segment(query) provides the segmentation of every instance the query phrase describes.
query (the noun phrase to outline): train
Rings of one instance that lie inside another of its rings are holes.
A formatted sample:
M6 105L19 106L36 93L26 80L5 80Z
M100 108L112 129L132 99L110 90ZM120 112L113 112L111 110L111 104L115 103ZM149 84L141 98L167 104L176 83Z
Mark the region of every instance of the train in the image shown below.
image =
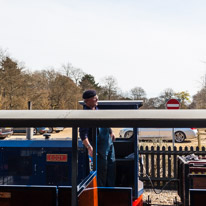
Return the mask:
M30 138L27 140L5 140L0 142L0 183L0 205L33 205L56 206L81 205L88 206L97 205L102 206L106 205L117 206L123 205L134 206L143 206L143 184L138 178L138 162L137 139L125 139L117 138L114 143L116 159L116 176L115 187L97 187L96 157L93 158L93 168L89 167L91 163L87 158L87 151L78 137L78 127L73 127L73 138L64 140L52 139L45 135L45 140L33 140ZM142 101L99 101L99 110L136 110L142 106ZM94 138L96 138L96 127L94 127ZM34 120L37 113L30 116ZM34 112L32 111L22 111L22 117L24 112ZM54 119L59 119L56 115Z
M204 128L206 124L206 110L141 110L142 102L136 101L113 101L109 103L103 101L99 104L100 110L96 111L70 110L24 110L0 111L0 124L4 127L61 127L72 127L72 136L71 140L52 140L47 137L43 140L1 140L0 145L0 205L5 206L15 206L19 205L24 206L66 206L70 205L75 206L94 206L98 205L117 206L143 206L143 200L144 186L138 177L138 136L137 127L160 127L164 128L173 127L189 127ZM132 139L117 139L114 143L116 155L116 166L117 174L115 187L97 187L96 154L93 158L93 168L91 171L87 169L89 163L86 157L86 150L82 144L78 137L78 127L91 127L93 130L93 138L96 139L96 127L133 127L134 134ZM191 190L191 194L195 194L195 192ZM192 206L197 204L188 203ZM196 198L190 198L189 200Z

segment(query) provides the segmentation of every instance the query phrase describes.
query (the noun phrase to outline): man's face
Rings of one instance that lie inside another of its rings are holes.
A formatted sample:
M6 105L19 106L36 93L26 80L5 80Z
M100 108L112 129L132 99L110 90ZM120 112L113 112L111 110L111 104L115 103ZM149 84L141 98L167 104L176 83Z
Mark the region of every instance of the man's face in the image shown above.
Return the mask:
M96 94L96 96L86 99L85 100L86 105L91 108L93 109L94 108L98 105L98 97Z

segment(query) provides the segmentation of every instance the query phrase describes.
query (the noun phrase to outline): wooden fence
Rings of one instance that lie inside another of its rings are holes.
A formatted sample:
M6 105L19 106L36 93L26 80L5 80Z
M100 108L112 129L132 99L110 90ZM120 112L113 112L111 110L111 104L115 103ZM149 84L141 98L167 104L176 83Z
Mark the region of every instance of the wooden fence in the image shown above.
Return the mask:
M139 149L139 153L141 158L142 158L143 165L139 164L140 181L141 179L144 183L144 187L146 188L150 188L152 187L151 182L154 184L155 188L161 188L166 184L168 185L164 188L167 189L176 189L179 180L178 179L178 156L186 156L190 154L193 154L202 156L206 156L206 151L205 147L202 147L201 152L198 147L194 148L195 147L183 147L185 148L179 147L177 150L177 147L167 147L167 148L164 146L160 148L159 146L155 147L153 145L150 149L147 145L146 147L141 146ZM149 177L152 180L150 182Z

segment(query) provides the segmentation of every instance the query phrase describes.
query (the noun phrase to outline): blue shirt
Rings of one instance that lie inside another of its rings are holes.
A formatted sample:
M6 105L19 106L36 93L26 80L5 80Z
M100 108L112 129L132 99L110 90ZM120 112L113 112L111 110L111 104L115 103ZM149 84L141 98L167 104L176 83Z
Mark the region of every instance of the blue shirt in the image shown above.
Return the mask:
M88 138L90 143L92 144L92 128L81 128L83 127L79 128L79 134L82 141L83 141L87 138ZM91 108L85 105L83 106L83 110L91 110ZM98 107L96 107L95 110L98 110Z
M92 128L81 128L83 127L79 128L79 134L82 141L84 141L87 137L89 141L92 145ZM91 110L91 108L85 105L83 106L83 110ZM110 134L112 133L111 127L109 130ZM95 107L95 110L98 110L98 107ZM97 129L97 134L99 134L99 132Z

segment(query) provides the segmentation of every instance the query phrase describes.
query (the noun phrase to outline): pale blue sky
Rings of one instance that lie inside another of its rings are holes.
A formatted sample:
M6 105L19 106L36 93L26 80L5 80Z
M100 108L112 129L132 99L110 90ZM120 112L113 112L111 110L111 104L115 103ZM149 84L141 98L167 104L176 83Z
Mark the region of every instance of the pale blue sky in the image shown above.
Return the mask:
M206 2L202 0L109 0L102 1L98 0L37 0L33 1L29 0L0 0L0 19L2 20L0 26L0 48L7 49L10 55L18 60L24 62L26 67L32 70L38 70L53 67L57 69L63 64L69 62L75 67L80 68L85 72L93 75L97 81L101 81L104 76L112 75L117 79L118 85L123 92L128 91L136 86L142 87L146 92L148 97L152 97L159 96L162 91L167 88L173 88L176 92L183 91L187 91L192 95L196 93L201 87L201 78L206 72L206 51Z

